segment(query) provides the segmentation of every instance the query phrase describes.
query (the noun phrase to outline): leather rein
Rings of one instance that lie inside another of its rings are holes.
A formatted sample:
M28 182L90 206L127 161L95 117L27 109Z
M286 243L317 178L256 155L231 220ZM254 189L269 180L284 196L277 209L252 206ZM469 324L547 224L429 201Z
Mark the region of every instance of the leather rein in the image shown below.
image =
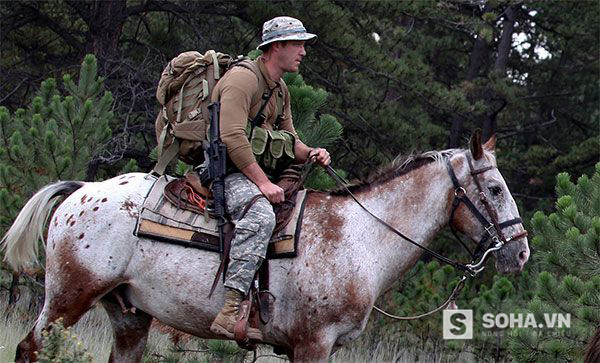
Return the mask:
M467 159L471 175L478 190L479 199L484 206L491 222L481 213L467 195L465 188L460 185L449 158L444 157L446 167L454 187L454 198L449 223L454 235L471 256L471 263L464 264L446 257L420 244L402 233L366 208L347 187L344 181L330 165L325 168L328 173L351 197L360 207L391 231L426 252L433 257L442 262L461 270L465 273L459 280L448 299L439 307L426 313L415 316L403 317L392 315L374 306L375 310L389 317L401 320L411 320L421 318L434 313L444 308L454 301L463 286L468 274L473 277L484 270L486 260L492 252L499 250L508 242L517 240L527 236L527 230L523 231L506 238L502 230L516 224L522 224L522 219L518 217L504 222L499 222L497 213L490 203L480 183L479 176L489 170L495 169L495 166L489 166L479 169L474 169L470 152ZM452 225L455 213L462 202L482 225L485 231L473 254L466 245L458 236Z

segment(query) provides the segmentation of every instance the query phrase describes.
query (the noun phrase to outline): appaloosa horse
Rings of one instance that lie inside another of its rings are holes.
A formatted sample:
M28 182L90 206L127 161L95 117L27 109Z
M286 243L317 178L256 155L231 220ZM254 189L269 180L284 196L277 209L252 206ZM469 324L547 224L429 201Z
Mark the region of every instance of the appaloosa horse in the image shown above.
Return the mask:
M16 361L33 361L41 343L41 331L61 316L66 327L75 323L98 301L105 307L114 328L115 337L110 361L132 362L141 360L152 318L180 330L202 338L218 338L208 329L223 303L222 284L211 300L207 298L219 260L219 254L135 237L133 233L140 207L154 179L142 173L131 173L101 182L88 183L72 181L60 182L44 187L27 203L3 240L8 262L15 268L21 268L36 256L36 243L43 235L42 227L47 219L49 226L46 247L46 295L43 310L31 332L17 347ZM375 300L418 260L423 251L398 237L368 214L345 193L332 194L312 192L308 196L297 258L272 260L270 288L277 300L272 305L272 320L261 328L265 342L285 352L294 361L326 361L332 352L359 336L366 324ZM450 222L453 197L464 190L484 216L489 214L480 201L476 177L500 222L519 218L517 207L496 165L493 140L482 146L476 138L472 140L470 150L450 150L419 155L400 165L394 164L369 183L353 188L355 195L370 210L422 245L429 245L436 233L449 222L473 240L478 241L486 232L484 227L468 208L461 204ZM501 226L503 235L516 237L495 253L497 271L503 273L520 271L530 255L522 223ZM131 306L136 307L136 313L123 313L114 290ZM445 164L450 163L463 190L454 187ZM54 200L61 195L68 196L48 219ZM472 176L472 167L479 170L478 175Z

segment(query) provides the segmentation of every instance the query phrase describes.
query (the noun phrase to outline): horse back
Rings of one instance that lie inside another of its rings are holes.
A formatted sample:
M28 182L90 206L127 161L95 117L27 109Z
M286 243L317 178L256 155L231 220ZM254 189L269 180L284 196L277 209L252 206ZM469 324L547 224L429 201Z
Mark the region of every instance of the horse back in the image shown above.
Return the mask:
M123 274L133 251L134 239L133 233L139 212L145 196L155 179L141 173L130 173L100 182L86 183L62 202L50 219L47 242L47 268L59 274L68 265L80 273L94 276L98 280L109 280Z

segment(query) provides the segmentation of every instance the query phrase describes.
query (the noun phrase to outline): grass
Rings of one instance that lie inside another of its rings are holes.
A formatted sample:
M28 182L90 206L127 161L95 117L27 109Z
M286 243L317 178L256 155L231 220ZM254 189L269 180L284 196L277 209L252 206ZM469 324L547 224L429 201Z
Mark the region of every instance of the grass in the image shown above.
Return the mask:
M3 299L0 303L0 311L4 312L0 318L0 362L12 362L14 358L16 346L23 337L25 337L33 324L30 318L26 312L21 310L16 310L7 315L8 312L6 303Z
M33 326L36 318L29 310L29 305L24 303L28 300L28 296L23 296L10 312L5 299L0 300L0 311L4 312L0 324L0 362L13 362L17 344L26 336ZM101 307L91 309L73 328L72 331L82 343L84 348L99 362L107 362L110 351L110 347L112 343L112 332L108 318Z
M412 340L400 334L387 334L383 337L374 336L372 332L366 332L357 340L336 352L329 360L333 363L384 362L422 362L445 363L474 362L478 360L469 353L453 354L439 346L428 345L425 349L412 346ZM254 357L252 352L241 351L234 342L207 340L190 337L174 345L169 335L155 329L151 329L143 361L147 363L159 363L180 362L184 363L205 362L252 362ZM5 297L0 295L0 311L4 312L0 320L0 363L13 362L16 347L20 340L25 337L34 323L36 317L29 311L28 296L23 296L14 309L9 312ZM92 309L72 328L72 332L83 344L84 349L92 355L94 362L107 362L113 341L112 331L108 317L102 308L99 306ZM261 345L257 351L258 363L279 363L287 361L286 356L277 356L272 353L272 347Z

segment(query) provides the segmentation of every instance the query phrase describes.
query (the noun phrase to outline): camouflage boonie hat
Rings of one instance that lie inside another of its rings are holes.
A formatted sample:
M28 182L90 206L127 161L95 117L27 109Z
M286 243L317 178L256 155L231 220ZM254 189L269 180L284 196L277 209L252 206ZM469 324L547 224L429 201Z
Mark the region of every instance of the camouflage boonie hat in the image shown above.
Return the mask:
M262 37L263 42L256 48L259 49L266 45L276 41L299 40L308 41L312 43L316 40L317 35L310 33L308 33L300 20L290 17L283 16L271 19L263 24Z

